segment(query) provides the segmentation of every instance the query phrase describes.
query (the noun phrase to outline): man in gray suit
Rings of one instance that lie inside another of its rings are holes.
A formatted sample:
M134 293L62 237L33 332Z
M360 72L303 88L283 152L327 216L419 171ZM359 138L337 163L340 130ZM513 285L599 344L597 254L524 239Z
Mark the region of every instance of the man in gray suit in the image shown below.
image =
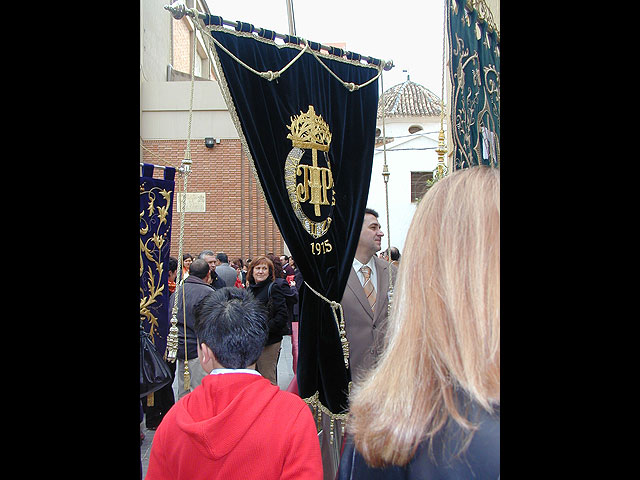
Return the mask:
M352 381L355 383L374 365L381 353L387 324L388 309L389 273L391 272L394 286L397 268L375 255L381 248L381 240L384 235L380 227L376 210L366 208L360 236L353 264L341 302L344 314L346 335L349 343L349 361ZM336 475L342 438L338 438L331 446L329 438L331 426L328 416L323 416L321 446L324 476L324 480L333 480ZM341 432L342 421L337 419L334 423L334 432Z
M234 287L236 280L237 276L237 272L234 268L229 265L228 261L228 257L225 253L221 252L216 255L215 263L215 271L218 275L225 283L227 287Z
M349 342L351 378L354 383L369 369L373 366L382 352L384 336L386 330L388 313L389 269L391 269L392 280L395 285L397 268L375 254L381 249L382 233L378 220L378 213L374 210L366 208L361 232L353 264L341 302L344 312L346 335Z

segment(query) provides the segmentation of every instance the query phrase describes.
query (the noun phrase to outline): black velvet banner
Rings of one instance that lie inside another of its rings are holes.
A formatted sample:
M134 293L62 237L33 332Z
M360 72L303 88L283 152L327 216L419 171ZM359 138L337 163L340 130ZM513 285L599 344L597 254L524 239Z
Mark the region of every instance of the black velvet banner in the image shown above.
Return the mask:
M175 168L166 167L164 171L164 179L153 178L154 165L144 164L142 168L142 174L140 178L140 320L146 332L152 334L152 340L156 348L161 355L165 354L169 324L169 317L168 264L170 253L172 211L174 188Z
M483 20L476 9L468 10L465 6L467 0L450 0L448 23L450 62L452 73L452 99L451 104L452 136L454 151L454 167L458 169L480 164L499 166L500 154L500 66L499 41L497 33L489 29L488 22ZM490 15L482 1L477 4L485 10L481 13L486 16Z
M216 45L218 67L221 73L221 85L242 140L248 149L264 195L280 231L306 282L328 300L339 302L346 285L358 241L368 194L372 164L378 95L378 80L352 92L330 74L310 52L306 52L275 80L270 81L250 71ZM302 297L297 375L300 395L305 399L318 393L320 402L335 414L346 410L350 375L345 365L338 326L328 303L306 288ZM301 52L300 40L290 36L290 44L282 45L271 41L273 32L262 31L264 39L248 33L235 33L221 27L213 27L212 36L241 61L259 72L278 72ZM321 61L343 81L360 85L374 78L380 72L376 66L341 59L342 51L335 48L335 56L323 55Z

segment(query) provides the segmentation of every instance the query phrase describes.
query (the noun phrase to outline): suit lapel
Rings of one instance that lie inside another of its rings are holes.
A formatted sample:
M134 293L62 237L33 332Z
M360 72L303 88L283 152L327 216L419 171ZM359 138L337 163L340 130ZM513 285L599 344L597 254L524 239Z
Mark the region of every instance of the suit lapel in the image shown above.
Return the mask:
M389 263L376 257L375 261L376 265L377 277L376 304L374 319L374 323L377 323L378 319L385 315L388 306L389 270L388 272Z
M369 302L365 294L362 286L353 267L352 266L350 273L347 284L347 288L349 288L357 299L363 308L371 317L373 320L373 313L370 306Z

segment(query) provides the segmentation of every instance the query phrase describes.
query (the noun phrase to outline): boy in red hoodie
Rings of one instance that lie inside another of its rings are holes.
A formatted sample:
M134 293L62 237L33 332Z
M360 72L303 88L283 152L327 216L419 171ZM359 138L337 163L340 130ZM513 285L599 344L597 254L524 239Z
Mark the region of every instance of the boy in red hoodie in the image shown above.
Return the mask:
M195 311L195 329L198 340L198 358L207 375L199 386L175 404L165 415L154 436L146 480L172 479L243 479L270 480L274 479L321 480L323 476L321 454L315 423L311 411L302 399L273 385L254 369L267 337L266 317L261 307L246 290L228 286L205 297Z

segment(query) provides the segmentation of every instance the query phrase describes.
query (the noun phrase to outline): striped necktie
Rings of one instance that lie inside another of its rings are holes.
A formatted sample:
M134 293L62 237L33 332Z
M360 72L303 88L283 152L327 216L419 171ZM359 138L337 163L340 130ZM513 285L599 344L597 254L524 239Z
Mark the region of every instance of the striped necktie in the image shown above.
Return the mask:
M375 311L376 295L375 286L374 288L373 283L370 278L371 272L371 268L365 265L361 267L361 271L363 274L365 280L364 283L363 288L371 307L372 311Z

